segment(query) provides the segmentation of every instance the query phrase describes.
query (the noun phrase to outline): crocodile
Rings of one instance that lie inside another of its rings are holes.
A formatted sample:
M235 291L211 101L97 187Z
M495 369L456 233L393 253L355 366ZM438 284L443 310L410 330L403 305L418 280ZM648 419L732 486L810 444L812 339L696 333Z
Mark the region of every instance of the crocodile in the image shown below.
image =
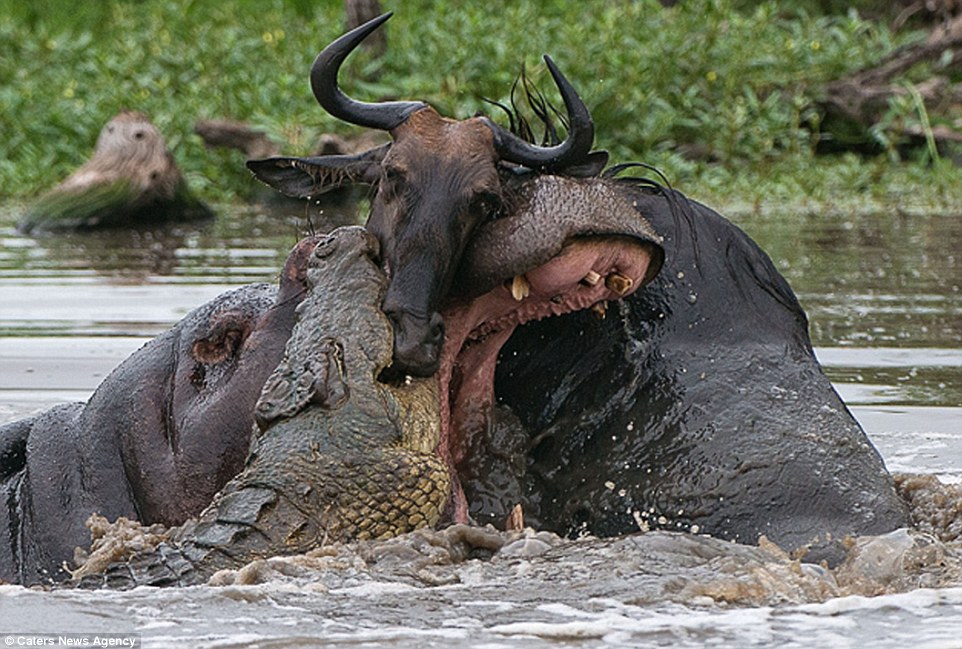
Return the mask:
M197 518L171 530L168 539L153 549L111 564L101 573L82 576L80 587L180 586L202 583L219 570L241 567L251 561L276 555L301 553L321 545L349 539L375 539L391 537L438 522L448 499L452 480L448 465L436 452L442 434L437 378L408 379L392 384L376 380L393 358L393 329L380 308L388 281L379 267L378 241L361 227L339 227L318 243L308 263L307 282L309 293L296 309L296 322L280 363L265 383L255 408L251 446L243 471L227 483Z

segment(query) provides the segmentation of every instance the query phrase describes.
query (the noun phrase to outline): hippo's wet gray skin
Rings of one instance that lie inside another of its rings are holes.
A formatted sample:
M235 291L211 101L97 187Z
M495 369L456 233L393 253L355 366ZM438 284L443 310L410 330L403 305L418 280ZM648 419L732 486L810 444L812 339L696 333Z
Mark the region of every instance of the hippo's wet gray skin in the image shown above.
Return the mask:
M511 494L491 476L500 474L484 441L476 443L477 467L468 467L476 517L497 519L514 502L524 502L533 522L562 533L610 536L651 528L691 530L753 545L762 534L788 549L815 543L807 558L837 560L844 554L838 544L847 535L881 534L910 524L907 512L880 457L824 375L812 351L806 317L790 287L763 251L744 233L712 210L668 189L628 180L596 179L621 196L664 237L665 263L658 277L647 286L608 308L604 319L581 312L526 325L515 332L500 353L495 387L498 403L510 409L524 432L490 444L513 444L525 453Z
M436 449L441 437L437 382L430 378L390 386L376 380L392 358L393 329L379 308L388 282L377 264L377 240L360 227L339 228L319 242L308 264L307 281L311 292L297 308L297 320L280 363L265 384L255 409L257 427L245 467L197 518L171 534L169 542L81 581L86 586L181 585L203 581L219 569L237 568L254 559L301 552L339 540L384 538L437 523L450 493L450 476Z
M134 353L102 382L87 404L68 404L0 428L0 580L27 584L59 581L67 576L60 566L73 558L74 548L90 543L85 521L94 512L113 520L120 516L150 524L178 525L201 511L223 485L240 471L249 448L254 406L266 378L279 363L294 320L294 310L305 291L304 267L318 239L310 238L295 246L281 274L280 287L260 283L233 290L192 311L181 322Z

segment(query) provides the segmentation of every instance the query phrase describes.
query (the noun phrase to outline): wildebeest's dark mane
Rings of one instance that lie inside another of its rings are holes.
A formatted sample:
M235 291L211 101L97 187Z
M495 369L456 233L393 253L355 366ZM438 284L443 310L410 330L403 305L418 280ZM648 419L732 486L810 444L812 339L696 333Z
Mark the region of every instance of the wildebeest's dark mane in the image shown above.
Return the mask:
M519 75L513 83L509 97L509 106L494 100L483 98L483 100L502 110L508 118L510 132L528 143L540 146L554 146L561 142L555 122L557 121L566 130L568 126L568 118L548 101L538 87L527 77L526 69L523 64ZM542 133L540 138L536 137L530 121L525 113L530 111L535 121L540 124Z
M558 126L567 130L570 124L566 114L551 103L540 89L526 74L526 67L522 65L520 73L512 85L508 105L486 98L482 100L504 111L508 119L510 132L528 143L540 146L554 146L563 141L558 132ZM620 180L648 188L659 193L665 188L671 189L670 183L661 171L652 165L640 162L629 162L615 165L600 172L601 177ZM645 177L615 178L626 171L635 168L643 168L657 175L661 182ZM536 136L536 130L540 130L541 136Z
M563 141L558 132L559 125L567 131L568 125L567 116L550 102L532 80L527 76L524 64L520 72L512 86L509 98L509 105L485 98L486 102L500 109L508 118L510 132L529 143L541 146L554 146ZM689 199L683 194L673 189L669 181L661 171L654 166L644 162L626 162L612 165L600 171L599 177L629 186L643 192L664 197L671 213L676 228L685 227L688 231L693 245L696 264L698 259L697 232L693 219L694 215ZM625 174L639 170L650 172L656 176L657 180L648 175ZM535 134L537 129L541 132L540 138Z

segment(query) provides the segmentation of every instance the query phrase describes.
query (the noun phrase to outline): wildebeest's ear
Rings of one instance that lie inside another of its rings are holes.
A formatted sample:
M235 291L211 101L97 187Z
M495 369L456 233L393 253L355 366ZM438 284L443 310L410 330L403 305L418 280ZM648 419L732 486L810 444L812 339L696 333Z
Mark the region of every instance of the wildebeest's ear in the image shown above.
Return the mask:
M374 183L380 176L380 163L390 147L389 143L361 153L353 155L332 155L301 158L293 157L273 157L265 159L247 161L247 166L259 180L292 197L305 198L317 195L345 185L356 183Z

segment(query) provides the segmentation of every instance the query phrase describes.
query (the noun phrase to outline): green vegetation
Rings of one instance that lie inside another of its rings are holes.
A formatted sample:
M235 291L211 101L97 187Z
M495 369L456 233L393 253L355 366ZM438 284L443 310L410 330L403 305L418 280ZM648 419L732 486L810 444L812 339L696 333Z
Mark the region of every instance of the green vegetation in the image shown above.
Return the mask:
M909 31L895 36L879 23L864 21L854 12L820 15L822 3L738 2L734 0L690 0L667 10L654 0L590 2L498 0L468 3L383 0L397 14L388 24L389 53L379 61L362 52L352 58L341 82L350 93L361 98L401 97L426 100L449 116L466 117L480 110L497 114L481 97L505 101L523 63L552 99L556 96L539 57L549 52L590 105L597 124L597 146L611 150L613 160L643 160L661 168L674 185L703 200L731 208L790 203L837 210L887 208L952 210L962 196L962 173L929 146L907 159L900 159L896 145L903 127L928 124L929 116L911 99L894 103L874 134L886 153L874 158L814 155L818 114L813 107L823 83L877 60L902 42L922 37ZM266 130L292 153L309 153L320 132L355 132L324 114L309 92L307 74L316 51L343 31L343 2L332 0L189 0L154 2L126 0L68 3L0 1L0 197L27 200L58 183L90 155L99 129L123 108L146 112L164 135L191 187L209 201L235 200L251 193L252 184L238 152L206 150L192 126L205 117L243 120ZM697 163L680 152L698 149Z

